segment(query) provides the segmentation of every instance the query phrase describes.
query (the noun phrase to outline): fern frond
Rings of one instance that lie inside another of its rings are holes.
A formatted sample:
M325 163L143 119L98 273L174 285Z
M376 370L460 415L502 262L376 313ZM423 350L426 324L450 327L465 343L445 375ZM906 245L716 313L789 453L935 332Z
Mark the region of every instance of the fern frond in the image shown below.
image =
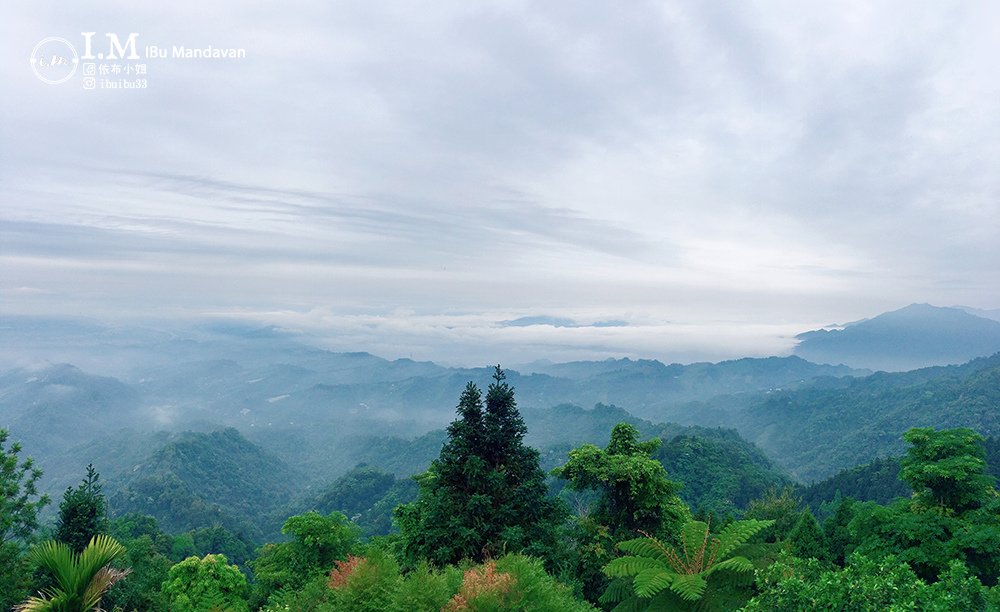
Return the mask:
M677 574L671 570L667 570L660 568L648 569L641 572L635 577L633 582L636 595L640 597L652 597L664 589L669 587L675 579Z
M668 563L668 549L660 542L654 538L650 537L645 537L621 542L617 545L620 549L633 555L661 560L664 564Z
M673 581L670 588L682 598L688 601L695 601L701 598L707 587L707 583L699 574L685 574L683 575L677 575Z
M657 560L641 557L626 556L615 559L608 563L603 570L605 574L611 577L622 577L633 576L644 570L651 569L655 569L666 570L664 564Z
M734 557L718 563L702 573L706 578L714 573L718 571L726 571L742 573L752 572L754 568L753 564L749 560L744 557Z
M689 602L683 599L677 594L667 589L651 599L647 608L643 612L690 612L694 610L702 611L697 605L694 606Z
M622 601L634 595L631 581L623 579L617 579L611 581L603 594L599 598L599 602L603 604L608 604Z
M749 519L735 522L726 527L718 537L720 544L718 552L718 557L723 558L745 542L750 538L762 530L773 525L775 521L771 520L762 521L760 520Z

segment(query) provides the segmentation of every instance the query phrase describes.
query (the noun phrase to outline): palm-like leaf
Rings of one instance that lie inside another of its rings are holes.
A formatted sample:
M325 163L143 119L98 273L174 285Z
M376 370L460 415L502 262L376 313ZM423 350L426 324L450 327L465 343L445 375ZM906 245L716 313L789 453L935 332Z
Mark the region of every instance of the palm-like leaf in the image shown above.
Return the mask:
M125 577L132 570L120 570L108 566L111 562L125 554L126 549L109 536L97 535L80 554L74 554L65 543L48 541L32 548L28 555L29 561L50 571L55 579L55 586L43 592L40 597L31 597L16 608L16 612L86 612L95 608L103 595L119 580Z
M114 584L128 575L132 569L119 570L108 565L103 567L97 572L84 593L83 597L84 609L87 610L95 607L103 596Z
M49 540L34 547L30 550L27 556L29 563L40 566L53 574L57 585L61 587L75 583L75 568L74 555L67 545L53 540Z

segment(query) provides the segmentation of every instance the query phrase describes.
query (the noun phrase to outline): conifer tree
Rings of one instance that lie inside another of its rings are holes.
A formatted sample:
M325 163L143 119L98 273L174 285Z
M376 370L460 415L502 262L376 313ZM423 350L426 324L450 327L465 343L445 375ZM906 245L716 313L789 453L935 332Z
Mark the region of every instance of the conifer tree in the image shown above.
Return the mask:
M81 553L94 536L107 533L106 498L101 492L102 485L98 482L100 477L91 463L87 468L87 475L76 489L69 487L64 494L64 498L60 505L56 539L68 545L74 553Z
M537 556L548 557L555 545L555 530L569 514L560 501L547 498L547 490L537 451L523 444L526 427L517 409L512 387L506 382L504 372L497 365L493 382L488 389L484 406L481 393L471 381L461 396L457 409L458 417L448 428L448 440L427 472L414 478L421 484L418 500L396 510L406 555L410 563L425 558L439 565L455 563L464 558L482 562L485 558L499 556L506 552L524 551Z
M827 547L824 532L808 508L801 513L795 526L790 532L787 540L791 553L800 558L816 558L822 560L827 558Z
M24 599L29 590L29 573L23 559L23 555L38 526L37 514L49 501L48 495L38 496L37 483L43 472L36 467L32 458L19 459L21 445L17 442L5 447L10 433L5 429L0 428L0 610L8 610Z

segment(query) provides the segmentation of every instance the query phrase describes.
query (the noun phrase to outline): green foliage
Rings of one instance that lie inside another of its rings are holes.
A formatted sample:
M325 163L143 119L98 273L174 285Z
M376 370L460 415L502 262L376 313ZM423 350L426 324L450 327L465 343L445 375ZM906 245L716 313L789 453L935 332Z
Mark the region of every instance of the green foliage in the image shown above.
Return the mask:
M117 582L128 575L130 571L113 568L110 563L126 554L125 548L107 535L98 535L93 538L80 553L73 552L66 543L50 540L35 546L28 552L28 561L45 569L53 575L55 584L43 590L40 596L30 597L16 609L20 612L86 612L96 608L105 592Z
M107 532L107 518L105 497L101 492L102 486L99 482L100 476L90 463L87 467L87 474L82 483L75 489L70 487L65 491L63 500L60 504L60 509L56 532L56 539L68 545L73 552L81 552L94 536Z
M449 601L462 585L463 572L454 566L447 566L441 570L437 570L426 561L422 561L400 583L396 592L393 609L417 612L439 612Z
M774 490L769 491L767 495L762 498L751 502L745 514L746 519L767 520L774 524L757 537L769 543L787 540L788 536L799 520L800 513L799 508L802 503L801 499L795 496L795 490L791 487L787 487L781 491L780 495Z
M816 514L817 518L826 518L835 508L838 494L842 497L849 497L858 501L872 501L885 505L900 497L909 497L913 491L908 485L899 479L900 467L900 457L877 459L867 464L846 469L822 481L813 484L801 490L802 499Z
M825 568L822 563L814 559L806 561L784 556L767 570L758 573L758 585L762 592L750 601L743 612L811 612L821 609L825 612L902 611L941 612L997 610L996 601L991 603L989 591L957 560L952 561L935 584L928 584L918 578L908 565L891 556L876 562L862 556L854 556L844 570L831 571Z
M828 555L828 548L824 532L810 511L807 509L799 515L798 521L788 535L787 544L790 551L796 556L802 558L809 558L826 559Z
M827 559L841 568L845 565L847 556L853 551L854 546L849 525L855 516L857 508L853 499L849 497L843 497L837 505L832 516L828 517L823 524L824 537L827 545Z
M227 565L227 560L224 555L207 555L203 558L191 557L170 568L167 581L163 583L162 590L169 602L171 612L209 612L215 610L221 610L227 612L245 612L249 610L245 596L247 589L246 577L234 565Z
M900 478L908 483L915 493L916 502L925 508L948 514L961 513L981 507L997 494L992 488L996 479L984 474L986 452L979 443L985 439L971 430L963 428L935 431L931 428L912 428L902 437L911 444L907 457L902 460Z
M293 537L291 541L274 544L268 544L261 549L259 558L249 563L254 570L257 583L253 600L263 602L282 589L297 589L305 583L330 570L336 561L343 559L359 546L358 531L341 513L334 512L327 516L312 512L288 518L282 529L283 533Z
M904 460L901 477L908 479L917 490L913 500L900 500L887 508L868 503L859 505L848 527L856 553L878 560L890 555L909 564L919 577L926 581L933 581L956 559L963 561L983 583L995 585L1000 568L1000 507L991 486L992 480L982 475L984 450L977 444L979 437L967 429L935 432L930 429L913 429L906 436L913 445L911 455Z
M507 384L503 371L497 366L484 406L478 387L470 382L461 396L457 411L460 417L447 428L449 438L428 472L416 478L421 487L417 501L396 509L407 562L412 565L423 557L439 565L455 563L464 558L479 560L506 551L523 551L543 557L552 557L556 543L556 529L568 514L560 500L547 499L544 473L538 468L538 452L522 443L526 429L516 407L512 388Z
M331 572L330 585L334 594L330 598L335 610L346 612L380 612L393 609L402 609L393 605L399 588L400 578L399 567L395 559L387 553L377 548L369 548L364 558L358 558L357 563L342 562L338 563L338 568Z
M708 524L698 521L691 521L684 525L678 548L666 546L656 539L647 537L621 542L618 548L632 554L612 560L605 569L609 577L632 579L631 589L623 588L622 584L612 585L601 599L602 603L619 603L615 610L646 609L686 610L691 609L721 609L715 604L723 602L730 604L741 595L725 588L752 576L754 566L747 558L734 555L735 551L755 534L771 525L771 521L746 520L731 523L716 537L712 537Z
M342 513L353 520L358 517L382 498L395 483L395 479L393 475L384 472L377 467L359 463L355 468L337 479L329 489L319 495L315 503L317 511L324 514L335 511Z
M370 546L363 557L351 557L338 563L328 576L318 576L298 590L287 592L276 598L264 612L380 612L386 610L413 612L496 612L534 610L540 612L594 612L594 607L575 598L570 590L547 574L539 560L518 554L508 554L483 564L466 566L464 571L452 565L437 571L425 560L404 576L400 574L398 565L392 555Z
M38 526L37 519L38 512L50 501L47 495L38 496L37 483L43 472L34 466L34 461L30 457L19 462L18 456L22 446L16 442L4 449L10 433L5 429L0 429L0 609L5 610L22 601L28 591L28 574L23 555L26 544L30 542Z
M556 476L570 481L566 487L576 490L594 489L601 494L589 514L591 519L610 528L613 538L629 537L641 531L668 538L677 533L690 515L686 505L676 494L679 485L669 479L662 465L650 457L660 443L659 438L645 443L638 443L639 432L632 424L620 423L614 427L608 447L603 450L591 444L586 444L569 452L567 464L550 472Z
M574 598L570 590L547 574L541 562L521 554L509 554L496 559L495 566L498 573L510 575L513 583L504 598L502 605L496 608L478 604L474 601L470 602L469 610L485 612L489 610L507 611L534 610L549 612L591 612L595 609L587 603Z
M558 576L561 581L571 586L589 602L596 603L608 587L609 581L603 569L616 553L616 541L611 535L610 530L606 525L602 525L587 517L573 520L564 533L561 543L562 563Z
M903 455L906 447L900 436L913 426L933 426L938 428L971 427L988 437L1000 434L1000 422L996 414L996 406L1000 405L1000 354L963 365L896 373L881 372L861 379L846 380L841 389L815 385L808 389L770 394L765 401L744 411L740 417L740 430L748 440L755 441L775 460L801 480L809 482L825 478L841 470L882 457Z
M103 598L103 608L108 611L117 608L121 610L137 610L145 612L170 612L166 599L161 593L162 583L168 579L171 562L164 554L156 551L152 538L148 535L143 535L137 538L120 541L127 551L125 555L116 565L131 568L128 580L119 581Z
M965 513L962 517L951 516L932 511L915 511L908 501L900 501L889 507L882 507L871 503L861 504L849 526L856 553L878 560L890 555L909 564L919 577L926 581L932 581L956 559L965 562L971 571L985 584L994 585L1000 572L1000 510L995 506Z
M652 456L661 463L673 479L683 484L677 494L693 508L704 509L711 513L721 515L727 512L741 513L751 501L765 495L769 489L780 489L792 484L791 480L758 456L760 451L741 439L718 438L714 439L693 435L680 435L663 444Z
M397 505L414 502L420 486L410 478L398 479L374 466L360 464L341 477L309 504L315 510L325 515L336 510L343 513L362 529L363 534L368 537L389 534L392 530L392 512Z
M130 513L116 519L109 524L109 531L116 540L123 544L128 541L147 537L154 552L165 553L171 550L174 537L164 532L160 527L155 517L133 513Z
M552 475L569 480L566 489L578 491L595 491L599 495L591 507L584 509L586 515L574 523L567 534L563 578L577 586L588 601L596 602L608 587L608 578L601 569L612 559L616 542L634 537L640 530L674 543L683 526L690 518L690 510L676 494L679 484L669 480L662 465L651 457L661 442L657 438L640 444L638 430L631 424L623 422L614 426L607 448L603 450L589 443L568 452L569 459L565 465L552 471Z

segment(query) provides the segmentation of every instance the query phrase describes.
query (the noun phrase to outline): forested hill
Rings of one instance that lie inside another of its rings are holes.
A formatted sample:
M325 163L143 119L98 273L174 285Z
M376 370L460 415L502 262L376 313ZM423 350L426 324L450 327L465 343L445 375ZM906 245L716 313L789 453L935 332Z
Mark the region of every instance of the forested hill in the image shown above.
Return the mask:
M155 451L138 465L112 479L109 492L111 509L117 515L133 512L154 516L167 532L178 533L219 522L229 529L248 532L256 540L281 523L282 516L269 521L267 515L290 501L303 485L305 479L301 473L247 440L233 428L205 434L190 432L181 434Z
M906 447L901 437L909 428L928 426L939 428L969 427L986 436L1000 435L1000 353L991 357L977 359L961 366L938 367L902 373L877 373L866 378L831 381L829 386L822 384L799 390L771 394L765 401L744 411L739 418L739 429L747 439L754 442L795 476L807 483L823 479L843 469L884 457L902 455Z

